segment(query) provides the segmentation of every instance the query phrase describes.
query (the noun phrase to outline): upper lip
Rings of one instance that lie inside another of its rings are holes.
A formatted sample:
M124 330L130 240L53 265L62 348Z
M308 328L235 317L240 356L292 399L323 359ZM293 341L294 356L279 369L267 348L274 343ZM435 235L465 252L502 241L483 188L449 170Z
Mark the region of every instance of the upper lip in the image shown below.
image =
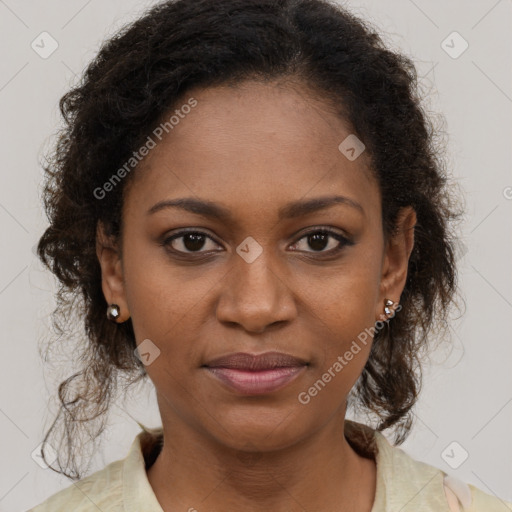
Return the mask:
M307 364L303 359L279 352L268 352L256 355L239 352L226 355L215 359L204 365L211 368L224 368L255 371L260 370L265 370L278 368L303 366Z

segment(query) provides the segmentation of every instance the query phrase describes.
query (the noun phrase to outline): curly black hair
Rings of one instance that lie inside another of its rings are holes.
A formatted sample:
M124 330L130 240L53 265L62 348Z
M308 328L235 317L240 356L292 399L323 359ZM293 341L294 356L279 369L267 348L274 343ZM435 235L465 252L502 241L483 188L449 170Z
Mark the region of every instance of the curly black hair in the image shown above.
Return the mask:
M50 224L38 242L37 254L58 279L57 306L52 315L61 343L70 329L72 313L84 320L85 332L77 358L82 368L59 385L60 410L43 441L43 447L61 426L60 443L66 440L67 454L60 449L56 471L76 480L81 477L76 462L76 443L86 427L92 440L104 430L108 411L122 376L131 384L146 378L144 366L134 354L136 345L131 320L115 325L105 315L107 304L101 288L101 271L96 252L96 232L99 221L115 240L121 235L123 194L136 168L104 197L97 192L146 140L161 120L182 102L191 88L225 84L236 85L247 80L295 79L335 107L364 145L381 192L384 236L392 236L401 207L412 206L416 213L415 244L410 257L406 284L401 299L401 311L386 328L376 332L369 359L352 392L357 400L352 404L378 418L377 430L394 429L396 445L404 441L412 426L412 411L421 387L421 353L432 343L426 338L434 326L446 328L449 308L454 301L457 283L454 221L460 217L441 154L443 130L435 129L423 106L416 68L409 58L387 48L377 30L330 0L171 0L157 4L105 42L84 73L79 84L64 95L58 104L65 123L45 163L44 205Z

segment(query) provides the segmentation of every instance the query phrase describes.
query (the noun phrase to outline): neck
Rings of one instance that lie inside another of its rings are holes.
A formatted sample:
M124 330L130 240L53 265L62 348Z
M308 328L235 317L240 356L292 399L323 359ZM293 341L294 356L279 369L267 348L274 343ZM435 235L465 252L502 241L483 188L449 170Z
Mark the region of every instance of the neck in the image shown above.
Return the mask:
M370 512L374 500L376 473L374 461L359 456L344 437L344 415L340 415L312 436L288 447L273 451L237 450L228 448L187 428L164 424L164 446L156 461L148 470L148 479L162 507L166 511L182 510L219 512L225 511L227 502L230 509L238 509L250 512L321 510L339 512L353 510Z

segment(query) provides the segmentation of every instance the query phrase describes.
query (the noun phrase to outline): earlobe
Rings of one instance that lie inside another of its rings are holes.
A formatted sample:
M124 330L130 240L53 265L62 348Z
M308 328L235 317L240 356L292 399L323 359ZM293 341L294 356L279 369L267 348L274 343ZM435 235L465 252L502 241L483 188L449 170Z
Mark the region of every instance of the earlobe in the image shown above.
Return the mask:
M406 283L409 259L414 246L414 229L417 221L416 214L413 208L409 206L401 209L396 222L396 230L390 238L385 249L384 261L382 271L377 315L381 313L380 308L385 297L391 297L398 302Z
M102 288L105 299L108 305L115 304L119 306L119 314L115 320L117 323L121 323L129 319L130 315L125 295L123 271L121 261L120 252L115 241L105 233L103 224L99 221L97 226L96 239L96 252L101 269ZM108 314L106 308L106 315Z

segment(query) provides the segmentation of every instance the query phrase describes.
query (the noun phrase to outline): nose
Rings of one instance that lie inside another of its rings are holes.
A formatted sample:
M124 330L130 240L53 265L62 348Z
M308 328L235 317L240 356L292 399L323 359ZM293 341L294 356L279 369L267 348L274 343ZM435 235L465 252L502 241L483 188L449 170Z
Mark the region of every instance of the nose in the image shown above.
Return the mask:
M221 322L238 325L251 332L261 333L274 324L289 322L296 316L297 312L292 290L290 288L289 280L283 271L278 270L265 256L265 250L254 262L249 263L240 258L234 262L234 266L225 277L217 307L217 319Z

